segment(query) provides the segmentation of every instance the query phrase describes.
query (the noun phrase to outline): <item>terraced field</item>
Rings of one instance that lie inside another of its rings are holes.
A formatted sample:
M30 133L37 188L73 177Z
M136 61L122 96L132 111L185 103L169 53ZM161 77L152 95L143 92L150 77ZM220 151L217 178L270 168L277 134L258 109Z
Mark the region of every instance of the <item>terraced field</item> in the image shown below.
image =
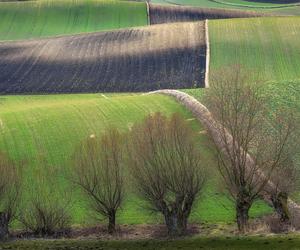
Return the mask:
M210 45L211 55L211 62L210 66L211 70L217 69L221 67L235 64L239 64L256 72L265 80L274 80L279 81L300 78L300 45L299 41L300 33L300 17L267 17L265 18L242 19L238 20L233 19L224 21L213 20L209 22Z
M165 88L186 88L198 86L203 86L205 65L205 34L203 22L196 23L182 23L161 25L142 28L129 29L111 32L107 32L73 36L17 42L0 42L0 93L54 93L97 92L101 91L112 92L144 91Z
M2 96L0 113L1 121L1 132L0 149L10 155L15 161L23 164L24 175L25 205L30 196L36 192L35 188L38 184L37 180L45 180L44 186L51 185L51 198L57 195L60 188L68 189L71 185L66 180L69 176L72 169L70 158L77 144L84 138L93 134L97 136L108 126L115 126L124 132L128 130L134 122L142 120L147 113L159 111L168 114L179 112L190 121L192 127L197 131L202 131L201 127L184 108L174 100L166 96L154 95L108 95L98 94L76 95L19 96ZM215 170L216 162L207 135L200 133L199 138L199 145L210 169L211 176L209 185L203 194L203 199L196 208L192 217L192 221L213 222L232 222L234 217L231 203L223 195L219 194L216 183ZM136 198L131 188L131 182L127 180L126 200L117 221L124 224L158 223L161 218L147 212L142 207L142 202ZM86 225L98 222L91 219L80 194L73 188L72 196L73 206L71 211L73 216L73 224L82 224ZM267 212L271 209L258 202L251 212L256 216Z
M0 3L0 40L15 40L51 36L108 30L147 25L148 21L147 16L147 12L145 3L116 1L112 0L57 0L41 1L17 2L4 2Z

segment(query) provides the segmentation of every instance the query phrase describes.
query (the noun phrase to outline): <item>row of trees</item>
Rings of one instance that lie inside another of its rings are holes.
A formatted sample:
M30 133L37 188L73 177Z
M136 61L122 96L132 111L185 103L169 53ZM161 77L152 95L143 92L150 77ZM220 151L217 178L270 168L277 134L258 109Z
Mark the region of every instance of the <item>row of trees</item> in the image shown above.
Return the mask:
M151 210L161 213L170 235L183 235L186 231L189 217L196 199L199 198L205 184L209 167L196 143L197 134L180 114L175 114L168 118L159 112L146 117L143 122L135 124L125 136L115 129L109 129L100 137L89 137L78 146L72 158L74 169L71 179L80 189L89 202L90 208L100 215L108 219L108 232L115 233L116 215L123 201L125 186L124 176L130 175L136 191L148 203ZM205 100L215 119L219 122L218 129L217 155L219 172L223 184L235 203L237 225L240 232L248 231L249 211L254 201L262 197L268 197L283 222L287 223L291 220L287 204L289 195L297 188L297 170L294 158L299 149L297 142L298 138L295 128L295 117L286 110L270 110L261 85L248 81L248 77L237 69L234 74L225 71L218 74L207 94ZM14 166L4 155L0 155L0 239L8 234L9 224L15 216L19 203L21 184L18 172ZM32 203L31 209L20 214L19 219L26 227L41 235L53 233L54 229L63 227L69 223L69 218L65 208L42 199L35 199ZM125 169L129 169L129 173L125 173Z

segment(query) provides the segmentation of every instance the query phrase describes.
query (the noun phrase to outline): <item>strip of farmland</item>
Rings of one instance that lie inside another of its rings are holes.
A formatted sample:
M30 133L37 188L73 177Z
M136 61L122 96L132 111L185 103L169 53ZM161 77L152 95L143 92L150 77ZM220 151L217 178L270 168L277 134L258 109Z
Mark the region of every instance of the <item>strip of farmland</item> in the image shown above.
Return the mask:
M43 39L9 43L4 42L0 43L0 93L61 93L96 92L133 92L153 90L164 88L181 88L204 87L205 67L205 30L204 21L196 23L182 23L158 25L144 28L137 28L108 32Z
M247 11L231 10L218 9L208 8L188 7L180 6L170 6L154 4L149 4L150 24L156 24L176 22L195 21L210 19L221 19L238 18L255 17L267 15L262 13L256 12Z

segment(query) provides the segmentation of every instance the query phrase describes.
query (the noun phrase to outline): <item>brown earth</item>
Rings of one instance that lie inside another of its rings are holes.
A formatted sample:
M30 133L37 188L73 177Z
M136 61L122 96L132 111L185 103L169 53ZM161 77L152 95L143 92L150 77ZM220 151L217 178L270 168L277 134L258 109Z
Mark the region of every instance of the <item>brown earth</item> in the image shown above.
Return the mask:
M188 88L196 86L200 87L204 86L205 64L205 32L204 21L195 23L186 23L166 24L108 32L95 33L13 42L0 42L0 93L65 93L88 92L132 92L154 90L164 88Z
M208 19L217 19L240 18L255 17L262 16L266 16L267 14L255 12L248 11L230 10L223 9L205 8L194 7L176 6L170 6L153 4L149 4L149 8L150 22L152 24L156 24L178 22L186 22L203 20Z

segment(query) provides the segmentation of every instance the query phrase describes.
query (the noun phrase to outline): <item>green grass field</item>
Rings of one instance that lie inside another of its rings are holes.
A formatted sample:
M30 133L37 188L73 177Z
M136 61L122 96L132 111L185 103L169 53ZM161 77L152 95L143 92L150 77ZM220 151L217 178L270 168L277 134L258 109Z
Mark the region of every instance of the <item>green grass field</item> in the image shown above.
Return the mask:
M90 225L99 223L90 217L86 210L86 205L77 189L73 188L67 180L72 170L71 156L75 148L82 139L92 134L99 135L107 126L114 126L126 132L134 122L142 120L147 113L159 111L168 114L175 112L180 112L189 120L191 125L197 132L202 130L198 122L192 119L192 115L174 100L168 97L156 95L145 96L141 95L115 95L86 94L82 95L57 95L35 96L1 96L0 101L0 119L1 130L0 149L8 153L11 158L18 162L23 162L24 178L24 205L37 185L37 180L46 179L46 183L41 185L50 186L51 196L59 196L58 190L72 188L72 195L73 206L71 211L73 218L72 225ZM233 205L225 196L220 193L217 183L216 170L216 163L210 141L206 134L199 134L199 146L210 170L210 180L203 194L203 198L196 206L191 220L195 222L219 223L230 223L234 221L234 212ZM161 218L144 210L142 201L134 195L131 185L132 180L128 179L124 206L119 215L118 222L122 224L132 224L157 223L161 222ZM250 212L253 217L267 213L272 210L259 201Z
M52 36L109 30L130 27L148 25L146 6L145 3L108 0L45 0L43 1L15 2L4 2L0 3L0 40L13 40Z
M221 20L213 20L209 22L209 29L211 52L211 62L210 66L211 72L216 69L227 66L238 64L253 71L258 72L262 79L276 81L292 80L300 78L300 45L299 41L300 33L300 17L267 17L265 18L260 18Z
M142 240L138 241L134 240L128 241L120 240L122 241L111 241L89 240L43 240L27 241L29 240L22 241L22 240L9 243L0 244L4 249L30 249L35 250L50 249L100 249L111 250L115 249L152 250L164 249L165 250L204 250L202 249L211 250L211 249L218 250L249 250L253 249L260 250L300 250L300 238L296 235L285 235L287 236L265 237L260 236L244 237L203 237L174 240Z

